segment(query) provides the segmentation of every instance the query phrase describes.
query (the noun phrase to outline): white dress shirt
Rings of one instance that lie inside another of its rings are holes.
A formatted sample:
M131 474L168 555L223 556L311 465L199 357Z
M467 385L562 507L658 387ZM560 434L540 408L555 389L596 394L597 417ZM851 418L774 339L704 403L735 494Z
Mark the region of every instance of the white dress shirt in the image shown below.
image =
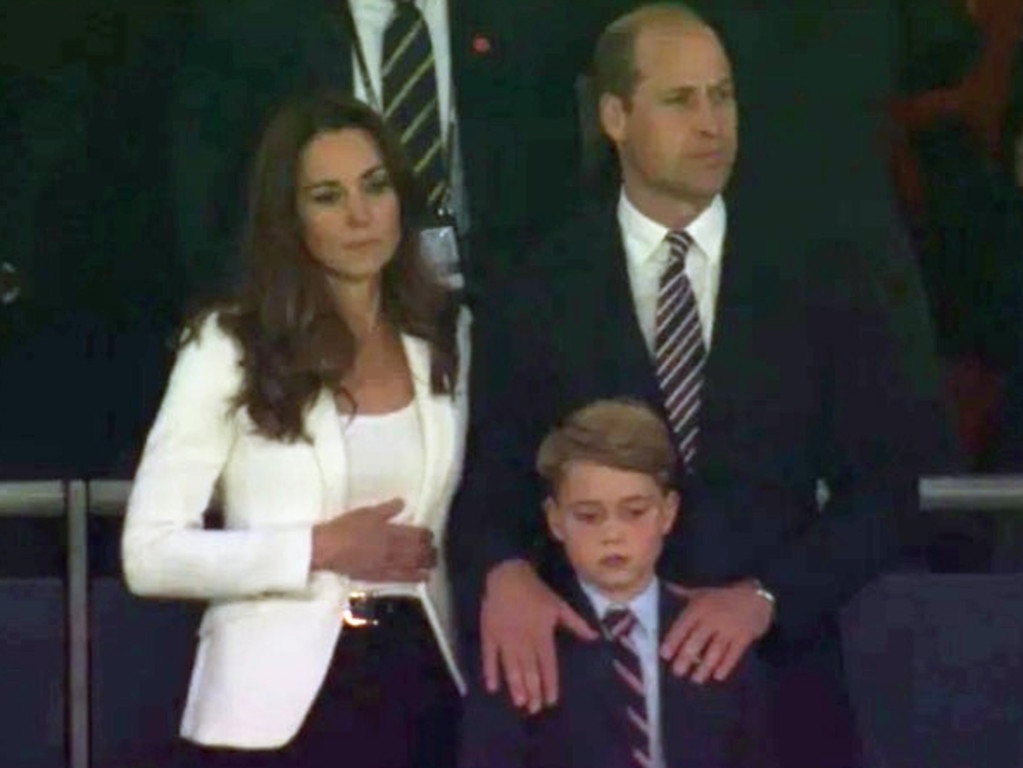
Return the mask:
M609 609L629 609L636 616L636 621L630 633L630 637L637 651L642 666L648 722L650 726L650 753L653 768L665 767L661 730L659 671L660 661L658 653L659 637L659 580L654 577L642 592L625 605L612 602L591 585L579 579L581 587L591 603L597 616L602 620Z
M452 141L450 174L452 201L452 207L458 219L460 231L465 232L468 225L468 213L458 139L452 67L450 25L447 0L415 0L415 5L422 13L429 32L433 49L437 80L439 110L442 134L446 148ZM373 102L382 98L382 80L381 73L384 32L393 13L396 0L340 0L349 3L359 40L368 68L373 94L367 93L355 51L352 51L353 95L380 112L383 105Z
M622 233L631 291L640 328L650 353L654 355L655 319L660 277L668 265L669 249L666 239L668 228L644 215L630 202L623 189L620 195L617 214ZM694 241L686 260L685 272L690 281L696 298L706 348L711 350L727 220L724 199L720 195L685 228Z

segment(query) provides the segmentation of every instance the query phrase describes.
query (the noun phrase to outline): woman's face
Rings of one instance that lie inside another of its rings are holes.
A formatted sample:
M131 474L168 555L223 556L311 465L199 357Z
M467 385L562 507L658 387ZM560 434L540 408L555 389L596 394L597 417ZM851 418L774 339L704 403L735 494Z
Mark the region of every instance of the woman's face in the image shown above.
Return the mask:
M312 256L338 278L353 281L376 278L394 255L401 238L401 220L399 200L375 142L369 133L361 129L348 128L316 134L307 144L300 157L297 185L297 211L303 226L304 240Z

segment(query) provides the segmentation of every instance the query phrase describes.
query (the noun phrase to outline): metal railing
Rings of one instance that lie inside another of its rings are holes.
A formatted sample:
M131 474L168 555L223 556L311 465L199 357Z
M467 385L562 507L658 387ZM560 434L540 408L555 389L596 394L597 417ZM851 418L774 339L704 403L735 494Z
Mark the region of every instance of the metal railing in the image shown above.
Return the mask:
M67 553L64 577L66 588L68 718L67 722L68 768L88 768L90 751L89 644L89 581L88 516L117 517L123 513L131 483L125 480L55 481L0 482L0 517L65 517L67 533ZM1023 476L958 476L922 478L920 484L921 508L930 511L980 511L1001 510L1023 513Z
M1007 511L1023 512L1023 476L1015 475L972 476L923 477L920 482L920 499L923 510L972 511L1001 510Z
M85 480L68 481L0 482L0 517L65 517L67 529L66 565L65 573L67 641L66 654L67 696L67 739L69 768L87 768L89 761L88 545L87 538L87 493Z

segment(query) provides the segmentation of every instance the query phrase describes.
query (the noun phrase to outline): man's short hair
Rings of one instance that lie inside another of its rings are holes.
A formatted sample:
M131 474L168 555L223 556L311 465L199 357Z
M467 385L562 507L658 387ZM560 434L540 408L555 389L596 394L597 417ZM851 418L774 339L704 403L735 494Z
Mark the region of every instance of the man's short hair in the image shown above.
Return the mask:
M668 427L650 407L638 401L623 399L609 399L596 401L575 411L546 435L539 448L535 468L547 484L550 493L556 493L568 462L585 461L616 469L637 472L650 476L663 488L670 487L676 463L676 454Z
M593 72L597 98L606 93L618 96L628 105L638 78L638 73L635 62L635 41L640 31L647 26L666 21L675 22L681 21L706 26L704 18L688 5L681 2L658 2L644 5L617 18L606 27L597 41L593 63Z

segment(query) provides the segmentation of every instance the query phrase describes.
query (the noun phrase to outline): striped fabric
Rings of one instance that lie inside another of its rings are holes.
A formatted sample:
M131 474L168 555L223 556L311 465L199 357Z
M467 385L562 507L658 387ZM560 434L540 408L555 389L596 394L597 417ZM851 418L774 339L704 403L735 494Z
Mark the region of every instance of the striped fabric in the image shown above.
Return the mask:
M616 678L620 684L617 692L619 700L616 704L621 714L621 723L624 740L628 750L630 767L651 768L652 762L650 751L650 728L647 711L642 665L630 635L636 623L636 616L629 609L608 609L602 621L606 635L612 644L613 664Z
M657 378L663 397L669 423L675 436L678 449L687 469L691 469L697 448L699 428L699 414L706 350L695 296L689 280L684 271L686 256L693 242L691 237L684 231L672 231L667 236L670 248L669 264L661 277L657 303L654 347Z
M442 202L447 187L446 160L442 135L434 56L428 28L422 14L411 0L396 0L394 13L384 31L381 71L382 76L384 118L399 135L429 203L435 208Z

